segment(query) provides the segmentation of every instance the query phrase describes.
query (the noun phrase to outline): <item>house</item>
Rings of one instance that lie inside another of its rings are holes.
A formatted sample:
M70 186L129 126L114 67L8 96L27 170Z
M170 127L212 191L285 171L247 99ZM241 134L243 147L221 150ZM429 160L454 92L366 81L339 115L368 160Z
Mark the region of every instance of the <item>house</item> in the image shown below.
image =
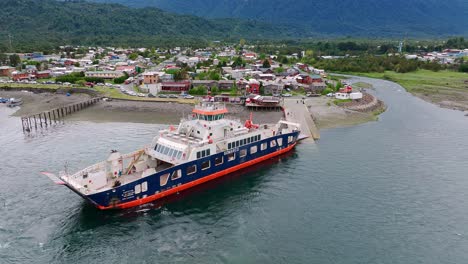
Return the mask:
M266 80L271 80L275 79L275 75L273 74L256 74L253 76L257 79Z
M51 74L51 72L47 70L45 71L38 71L35 73L35 77L38 79L45 78L50 78Z
M159 82L160 78L160 74L157 72L145 72L142 74L143 78L143 83L146 84L153 84Z
M310 76L306 74L300 74L296 76L296 79L297 83L304 84L311 84L312 82L312 80L311 76Z
M22 72L14 71L16 72L12 72L12 78L14 81L29 80L30 78L30 74L26 72Z
M234 81L232 80L222 80L218 81L218 88L221 90L230 90L234 85Z
M178 92L187 91L190 89L191 83L188 81L183 81L179 82L165 82L161 83L161 91L166 92Z
M0 66L0 76L4 76L11 77L13 72L15 71L15 68L14 67L6 66Z
M136 72L136 67L133 65L120 65L122 66L117 66L115 70L118 71L127 72L128 75L134 75Z
M306 90L307 91L315 93L320 93L324 90L325 90L327 86L326 85L324 82L314 82L310 84Z
M254 79L250 79L247 83L246 88L246 92L252 94L260 94L260 82Z
M194 80L192 81L192 85L195 89L197 87L204 86L210 89L217 86L218 82L214 80Z
M91 77L107 79L112 79L124 76L124 73L120 71L97 71L93 72L85 72L85 76L87 77Z
M264 93L267 94L273 95L274 94L281 94L284 88L284 84L280 83L272 82L268 82L263 85Z

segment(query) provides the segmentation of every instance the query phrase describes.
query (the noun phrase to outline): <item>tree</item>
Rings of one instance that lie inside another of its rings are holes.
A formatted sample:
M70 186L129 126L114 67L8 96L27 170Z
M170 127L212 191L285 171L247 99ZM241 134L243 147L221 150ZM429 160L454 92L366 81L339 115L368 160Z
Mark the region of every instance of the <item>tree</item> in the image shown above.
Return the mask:
M13 54L9 56L10 65L14 67L15 67L21 63L21 59L20 58L17 54Z
M138 57L139 56L138 53L132 53L127 57L131 60L136 60Z
M0 53L0 65L6 65L8 62L8 56L6 54L2 53Z
M271 67L270 63L268 59L265 59L263 62L263 63L262 67L265 68L270 68Z
M239 43L242 48L246 43L246 40L244 39L240 39L240 42Z

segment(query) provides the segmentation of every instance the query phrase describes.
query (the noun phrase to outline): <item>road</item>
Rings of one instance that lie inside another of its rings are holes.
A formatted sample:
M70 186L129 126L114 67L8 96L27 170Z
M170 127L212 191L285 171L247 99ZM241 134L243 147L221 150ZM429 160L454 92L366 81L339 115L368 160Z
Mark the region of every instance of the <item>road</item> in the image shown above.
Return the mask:
M284 98L284 108L286 119L287 121L299 123L301 127L301 137L306 137L311 138L315 140L319 139L320 137L319 131L313 120L311 115L308 109L301 99L291 98Z

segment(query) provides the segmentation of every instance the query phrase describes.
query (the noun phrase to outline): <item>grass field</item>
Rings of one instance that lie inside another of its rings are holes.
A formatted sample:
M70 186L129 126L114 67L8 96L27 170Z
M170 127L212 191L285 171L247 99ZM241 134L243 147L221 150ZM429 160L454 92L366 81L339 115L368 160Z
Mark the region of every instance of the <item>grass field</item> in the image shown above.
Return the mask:
M409 92L428 101L440 104L442 106L451 108L468 109L468 74L459 72L447 71L443 71L435 72L427 70L418 70L418 71L406 73L398 73L390 71L387 71L383 73L355 73L354 75L390 80L401 85Z

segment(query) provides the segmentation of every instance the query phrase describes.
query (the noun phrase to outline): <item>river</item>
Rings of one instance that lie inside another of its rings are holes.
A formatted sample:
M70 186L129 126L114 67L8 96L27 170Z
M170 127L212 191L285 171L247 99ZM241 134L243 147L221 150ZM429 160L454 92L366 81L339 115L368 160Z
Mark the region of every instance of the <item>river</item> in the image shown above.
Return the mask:
M376 89L373 93L386 102L388 109L377 121L350 127L321 130L321 140L316 144L300 143L293 153L243 173L231 176L178 196L163 204L157 204L139 209L116 212L100 212L64 187L55 185L39 173L43 170L58 172L66 163L71 171L104 159L111 149L130 151L149 142L162 125L131 123L99 123L73 120L34 137L24 137L18 117L10 117L11 111L0 106L0 144L1 150L0 183L0 263L281 263L468 263L468 253L468 118L461 112L440 108L410 95L398 85L387 81L360 78L351 80L372 83Z

